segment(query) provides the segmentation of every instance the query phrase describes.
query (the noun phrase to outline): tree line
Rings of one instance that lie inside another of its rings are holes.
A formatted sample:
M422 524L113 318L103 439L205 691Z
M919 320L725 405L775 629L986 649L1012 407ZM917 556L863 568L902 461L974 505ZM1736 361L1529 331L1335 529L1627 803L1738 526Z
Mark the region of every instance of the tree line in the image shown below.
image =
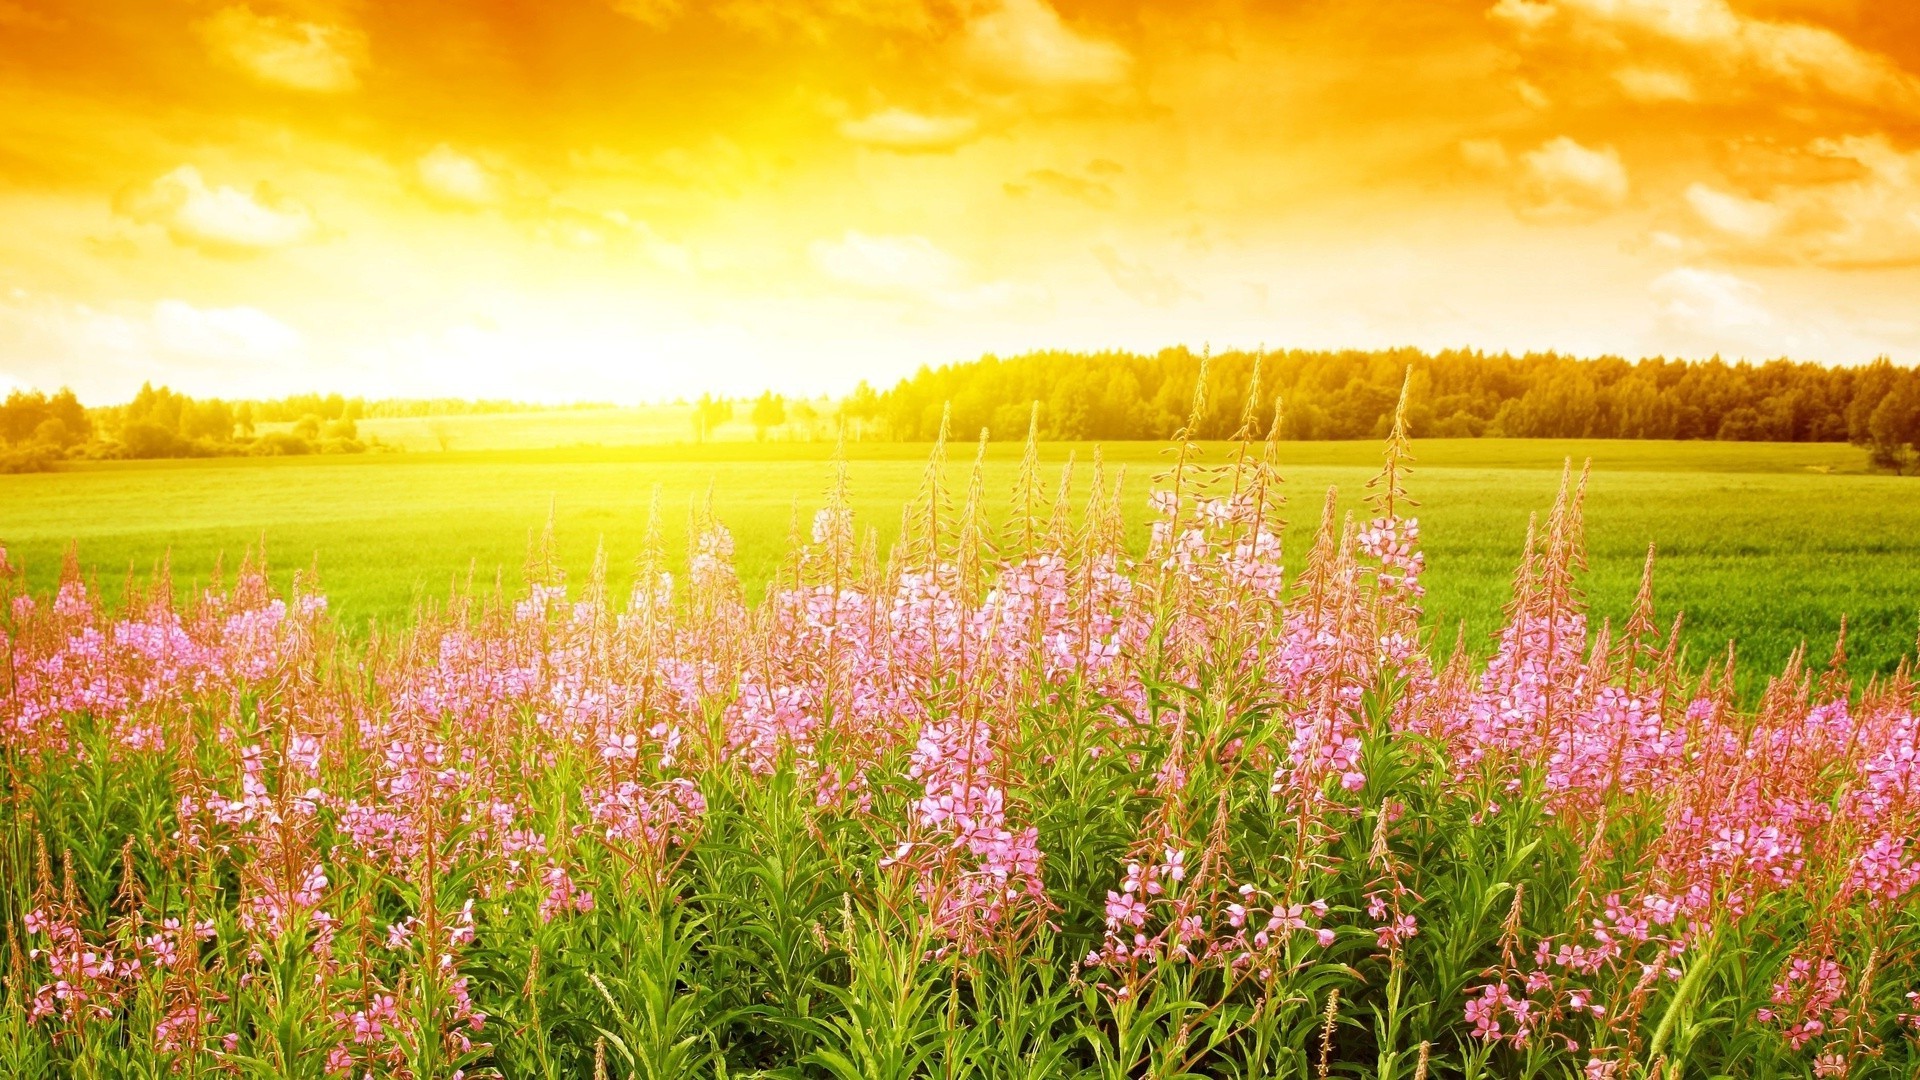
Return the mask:
M389 449L376 438L362 439L358 422L368 418L431 417L522 412L544 407L503 399L370 399L339 394L308 393L263 400L199 398L148 383L125 405L85 407L69 388L51 394L16 388L0 404L0 472L41 471L62 460L136 459L257 455L269 456L352 453ZM606 408L604 404L581 403L549 408L571 409Z
M1764 363L1573 357L1547 352L1518 356L1461 350L1231 351L1206 355L1175 347L1155 354L1043 352L924 368L883 393L863 385L842 402L842 411L894 439L931 440L949 408L954 432L991 431L1004 438L1024 434L1035 402L1040 438L1055 440L1167 439L1185 423L1205 359L1206 403L1197 437L1228 437L1238 425L1258 366L1258 413L1269 418L1282 402L1280 436L1287 439L1372 439L1386 434L1403 381L1411 377L1409 419L1415 434L1432 438L1514 437L1849 442L1868 448L1876 466L1909 471L1920 452L1920 369L1880 360L1855 368L1779 360Z
M884 392L863 382L840 400L789 398L770 392L738 400L708 395L686 403L696 443L739 418L750 423L756 437L932 440L947 415L954 431L1019 438L1037 409L1038 434L1048 440L1167 440L1185 423L1204 368L1206 404L1196 438L1231 436L1251 393L1262 418L1280 414L1280 437L1298 440L1374 439L1386 434L1403 381L1410 380L1409 420L1415 435L1431 438L1580 438L1848 442L1867 448L1874 466L1906 473L1920 467L1920 368L1883 360L1852 368L1779 360L1764 363L1573 357L1554 353L1493 354L1464 350L1228 351L1211 355L1175 347L1153 354L1045 351L923 368ZM53 394L16 390L0 404L0 471L44 468L63 458L135 458L259 454L354 453L383 447L358 435L360 419L525 411L539 407L505 400L388 399L306 394L258 402L197 398L148 384L126 405L87 408L65 389Z
M87 408L66 388L53 394L15 389L0 405L0 472L39 471L62 459L94 460L364 452L370 445L358 438L357 421L365 412L365 402L336 395L308 395L263 402L195 397L146 383L128 404ZM275 424L275 430L260 431L261 424Z

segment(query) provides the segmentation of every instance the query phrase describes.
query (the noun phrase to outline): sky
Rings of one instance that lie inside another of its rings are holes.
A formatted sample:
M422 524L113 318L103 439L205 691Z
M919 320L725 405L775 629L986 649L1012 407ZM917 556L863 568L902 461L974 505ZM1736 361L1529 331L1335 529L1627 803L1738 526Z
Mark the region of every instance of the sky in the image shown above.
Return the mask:
M0 0L0 388L72 386L90 404L123 401L147 380L199 395L256 396L303 392L635 402L713 391L843 392L861 378L883 385L924 365L1044 348L1414 347L1830 361L1920 360L1920 4L1843 0L503 0L391 3L368 0Z

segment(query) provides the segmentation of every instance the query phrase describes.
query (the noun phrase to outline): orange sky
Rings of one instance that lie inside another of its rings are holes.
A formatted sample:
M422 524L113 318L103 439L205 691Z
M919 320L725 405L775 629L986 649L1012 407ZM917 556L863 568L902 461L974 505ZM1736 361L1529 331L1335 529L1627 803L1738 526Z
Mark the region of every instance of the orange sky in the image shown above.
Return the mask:
M714 389L840 390L935 362L1041 347L1414 345L1825 359L1920 358L1920 4L1851 0L1182 0L496 0L450 3L0 0L0 387L73 385L90 402L123 400L143 379L232 396L302 391L632 400Z

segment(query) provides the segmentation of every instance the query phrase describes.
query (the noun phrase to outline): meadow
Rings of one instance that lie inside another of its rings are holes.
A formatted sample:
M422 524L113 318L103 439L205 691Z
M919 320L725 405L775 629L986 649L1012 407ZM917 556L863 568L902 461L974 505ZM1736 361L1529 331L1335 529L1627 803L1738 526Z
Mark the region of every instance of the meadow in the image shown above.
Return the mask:
M762 541L762 590L743 583L734 532L697 502L682 555L642 518L656 477L699 499L684 453L510 457L106 472L95 513L164 487L185 519L232 506L233 528L327 532L400 528L359 565L480 557L489 506L553 498L555 533L538 527L499 591L485 578L364 634L316 580L244 564L198 590L135 582L111 603L74 573L47 589L0 565L0 613L7 636L0 911L9 946L0 999L0 1073L9 1077L792 1078L799 1080L1330 1080L1684 1080L1912 1077L1920 1054L1920 705L1909 654L1883 676L1850 644L1767 671L1712 651L1689 663L1662 574L1764 564L1725 581L1756 604L1742 633L1773 624L1815 585L1807 574L1875 519L1886 595L1911 594L1910 502L1879 477L1839 475L1843 451L1732 448L1626 448L1587 480L1553 465L1571 447L1425 446L1416 474L1396 437L1381 464L1360 447L1176 448L1173 461L1124 446L1057 508L1042 455L924 472L899 448L861 449L797 515L775 501L824 471L785 448L715 451L699 460ZM565 495L630 488L635 557L621 586L568 533ZM1445 575L1498 635L1482 659L1423 647ZM1609 511L1648 527L1715 526L1639 577L1643 537L1603 530ZM1610 573L1637 579L1616 620L1593 617ZM897 544L862 539L861 511L901 523ZM1329 479L1361 499L1318 507ZM1797 533L1764 528L1797 500ZM1852 556L1830 580L1866 578Z
M561 564L578 577L604 544L612 585L625 587L656 499L670 552L684 553L689 508L706 505L734 531L740 575L750 596L760 597L778 567L797 515L804 521L823 499L834 449L829 443L727 441L710 445L555 446L567 413L471 417L470 450L347 457L104 463L40 475L0 476L0 538L36 590L53 586L70 542L106 597L116 597L129 571L145 577L164 553L181 582L203 581L221 558L230 567L261 544L282 586L296 570L316 569L343 626L399 625L420 601L442 601L469 576L518 584L529 536L553 516ZM1749 691L1804 641L1817 653L1831 647L1843 615L1859 670L1887 672L1913 642L1920 619L1920 497L1912 480L1867 473L1862 450L1835 444L1520 440L1421 440L1415 447L1423 540L1435 563L1428 577L1427 622L1443 654L1460 634L1476 653L1488 650L1529 517L1550 499L1565 461L1590 462L1587 589L1597 615L1623 618L1650 544L1658 546L1660 602L1687 613L1683 638L1698 659L1738 645ZM901 508L919 483L929 449L926 445L855 444L848 449L851 502L860 526L876 528L883 551L897 533ZM1279 449L1294 525L1311 522L1329 485L1352 508L1377 465L1377 445L1363 442L1286 443ZM1146 487L1167 464L1161 443L1119 443L1099 448L1110 474L1125 469L1125 543L1136 554L1145 545ZM982 481L1001 510L1013 484L1020 447L989 444ZM1041 459L1056 469L1072 454L1082 497L1096 448L1086 444L1042 444ZM964 484L974 450L968 445L949 454L948 483ZM1282 538L1290 556L1301 553L1309 529L1295 526ZM605 435L597 420L571 432L583 440Z

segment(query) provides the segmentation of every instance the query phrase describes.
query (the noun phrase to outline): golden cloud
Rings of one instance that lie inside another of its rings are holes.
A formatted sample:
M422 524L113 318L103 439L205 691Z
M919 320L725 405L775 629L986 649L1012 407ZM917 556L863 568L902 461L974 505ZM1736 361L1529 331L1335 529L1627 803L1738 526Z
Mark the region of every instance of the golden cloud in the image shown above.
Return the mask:
M860 118L843 120L838 127L842 136L861 145L898 152L939 152L952 150L972 140L979 133L979 124L973 117L928 115L897 108L888 108Z
M1563 135L1519 156L1511 193L1516 211L1527 220L1543 222L1582 222L1596 219L1624 206L1630 190L1628 175L1617 151L1610 146L1591 149Z
M1547 69L1577 74L1609 66L1619 87L1635 100L1696 100L1704 94L1723 101L1751 97L1760 87L1914 114L1920 112L1920 81L1882 54L1858 46L1831 29L1802 22L1755 17L1740 13L1726 0L1498 0L1489 16L1514 34L1524 51L1583 59L1582 63L1546 65ZM1650 57L1662 62L1649 67Z
M114 210L136 222L163 227L175 243L218 256L250 256L312 240L319 232L318 223L307 206L280 194L264 181L250 194L228 186L209 186L196 166L184 165L152 181L123 189L114 201Z
M1699 182L1688 187L1684 197L1706 246L1720 256L1743 261L1769 263L1794 262L1845 268L1920 264L1920 152L1902 152L1883 134L1813 140L1799 155L1813 163L1799 171L1806 179L1784 179L1755 194L1728 190ZM1847 167L1836 175L1831 165Z
M1122 84L1130 75L1133 57L1120 45L1085 34L1066 23L1045 0L1003 0L999 7L969 21L962 43L963 53L986 77L1015 84L1054 89L1100 88Z
M318 93L339 93L355 89L359 82L358 74L367 64L367 41L363 34L350 28L255 14L249 7L227 7L199 24L198 30L210 51L260 81L287 88Z

